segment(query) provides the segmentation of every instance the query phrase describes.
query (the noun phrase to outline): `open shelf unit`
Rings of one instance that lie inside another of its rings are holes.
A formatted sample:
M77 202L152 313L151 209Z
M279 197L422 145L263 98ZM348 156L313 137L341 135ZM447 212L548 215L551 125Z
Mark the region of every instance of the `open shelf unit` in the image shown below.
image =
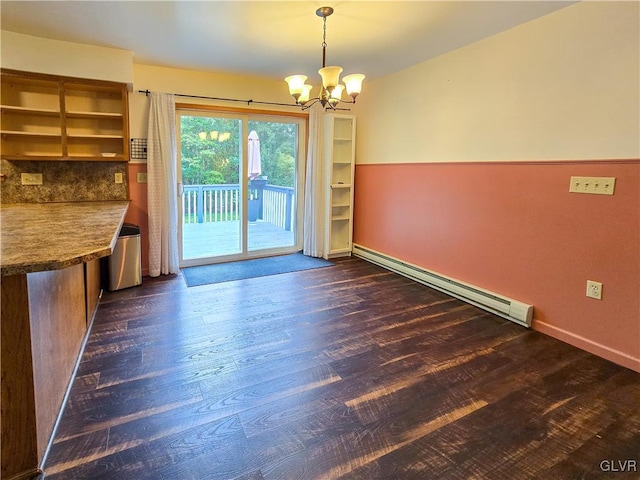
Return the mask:
M329 187L327 198L327 223L325 245L325 258L330 258L351 255L352 245L353 211L353 202L354 192L353 185L355 169L355 134L356 118L352 115L332 113L326 115L325 134L325 151L327 166L326 171L327 175L326 182Z
M128 102L127 85L120 83L64 77L2 69L0 106L1 120L1 156L7 160L54 160L103 161L129 161Z

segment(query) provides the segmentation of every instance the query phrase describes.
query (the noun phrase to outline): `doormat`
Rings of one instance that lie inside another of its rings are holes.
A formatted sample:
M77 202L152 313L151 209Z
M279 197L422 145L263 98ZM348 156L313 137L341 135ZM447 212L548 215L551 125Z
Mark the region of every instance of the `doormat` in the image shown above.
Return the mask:
M294 254L247 260L186 268L182 269L182 273L188 287L245 279L324 267L335 265L331 262L320 258L309 257L300 253Z

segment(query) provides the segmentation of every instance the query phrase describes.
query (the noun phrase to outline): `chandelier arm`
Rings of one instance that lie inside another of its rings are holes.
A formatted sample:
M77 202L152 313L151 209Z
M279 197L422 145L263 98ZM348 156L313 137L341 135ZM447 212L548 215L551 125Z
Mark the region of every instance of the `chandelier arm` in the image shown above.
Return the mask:
M317 98L314 98L302 105L302 111L304 111L310 108L321 99Z

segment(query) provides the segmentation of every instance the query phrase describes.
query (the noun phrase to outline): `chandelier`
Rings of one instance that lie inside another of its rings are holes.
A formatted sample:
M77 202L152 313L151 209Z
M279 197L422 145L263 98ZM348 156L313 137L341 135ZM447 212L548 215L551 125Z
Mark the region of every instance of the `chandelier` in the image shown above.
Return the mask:
M344 85L340 84L340 78L343 68L339 66L325 66L326 56L326 19L334 12L333 8L324 6L316 10L316 15L323 18L322 68L318 72L322 78L322 85L320 93L317 97L310 99L312 85L306 84L307 76L303 75L292 75L284 78L288 85L290 94L293 96L297 104L302 106L303 110L307 109L317 102L320 102L324 109L335 109L340 102L349 103L355 103L356 97L360 94L362 87L362 82L365 77L363 74L354 74L348 75L343 78ZM341 99L345 86L347 94L351 97L350 101Z

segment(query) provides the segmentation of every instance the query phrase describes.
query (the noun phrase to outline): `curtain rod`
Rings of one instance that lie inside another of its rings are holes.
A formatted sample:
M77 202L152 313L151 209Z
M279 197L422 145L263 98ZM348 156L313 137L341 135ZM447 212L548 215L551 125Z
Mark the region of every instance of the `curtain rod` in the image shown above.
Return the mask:
M247 105L256 104L290 107L300 108L300 105L296 104L288 104L275 102L255 101L251 99L247 100L239 99L226 98L205 96L201 96L185 94L174 93L173 95L183 97L201 99L224 101L246 103ZM152 92L147 89L145 90L138 90L137 93L144 93L147 97ZM350 111L350 109L346 108L335 108L335 110Z
M192 95L175 93L172 95L183 97L212 100L224 101L245 103L248 105L252 104L257 104L278 106L293 107L300 108L300 106L296 104L289 104L273 102L256 101L251 99L247 100L227 98L204 96ZM138 90L138 93L144 93L147 97L152 92L148 90Z

